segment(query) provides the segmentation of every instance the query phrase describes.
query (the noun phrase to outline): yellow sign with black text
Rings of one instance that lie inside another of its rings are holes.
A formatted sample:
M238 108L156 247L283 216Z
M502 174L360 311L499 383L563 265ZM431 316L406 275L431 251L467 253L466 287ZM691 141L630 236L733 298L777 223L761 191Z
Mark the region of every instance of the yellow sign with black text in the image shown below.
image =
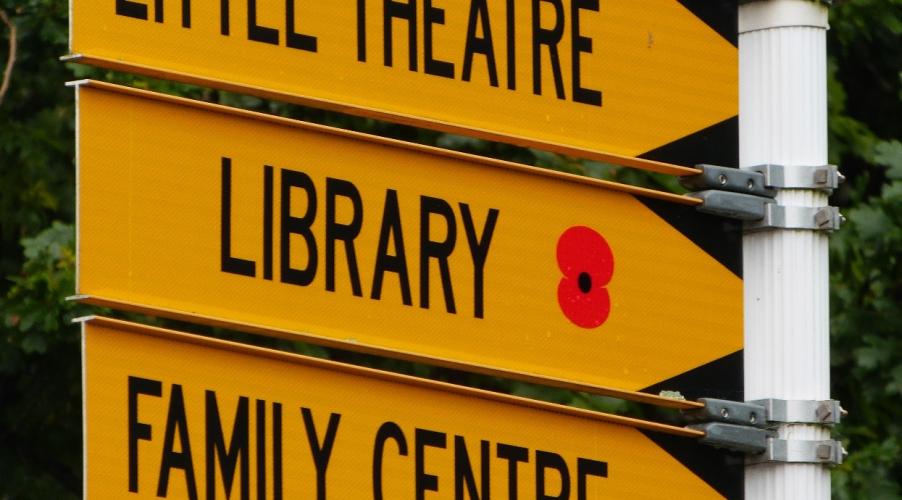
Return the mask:
M718 23L697 16L729 6L688 6L676 0L463 0L253 1L71 0L71 51L76 61L279 99L591 157L600 151L632 158L738 115L737 48L718 32L735 33L735 6Z
M83 324L85 435L85 498L243 498L365 499L536 498L571 500L664 498L674 496L697 499L723 498L712 488L629 423L652 428L655 424L445 384L102 318L92 318ZM685 430L686 440L702 433Z
M238 324L278 330L285 336L347 348L588 383L636 391L742 349L742 280L648 208L637 194L642 190L536 168L435 149L89 81L78 88L78 294L232 326Z

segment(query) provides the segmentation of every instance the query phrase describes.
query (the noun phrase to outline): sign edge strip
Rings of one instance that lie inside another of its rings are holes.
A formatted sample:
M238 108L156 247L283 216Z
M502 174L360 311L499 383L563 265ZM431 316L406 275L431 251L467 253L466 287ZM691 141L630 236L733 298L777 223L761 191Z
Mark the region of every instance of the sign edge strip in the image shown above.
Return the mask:
M359 343L353 343L309 333L268 327L199 314L182 312L92 295L78 295L70 298L76 301L100 307L105 307L192 323L235 330L265 337L307 342L317 345L414 362L420 362L433 365L538 384L542 384L565 389L606 396L673 409L691 409L703 407L701 403L691 401L668 398L656 395L584 383L551 377L538 376L515 371L474 364Z
M488 167L518 172L523 174L546 177L565 182L581 184L612 191L690 206L698 206L703 202L698 198L558 171L547 168L508 161L457 151L328 126L202 101L90 79L67 82L67 85L78 89L85 87L107 92L126 95L140 99L153 100L248 119L267 122L291 128L356 140L360 140L385 146L404 149L419 153L439 156L452 159L477 163Z
M266 348L158 327L100 316L94 316L84 320L83 325L93 324L109 328L126 330L133 333L160 338L178 339L176 341L253 356L258 356L289 363L310 366L315 368L343 372L358 376L372 378L390 382L410 385L482 399L510 405L519 406L627 427L691 438L698 438L704 436L703 432L697 430L563 405L463 386L359 366Z
M82 483L83 498L88 498L88 448L87 444L88 434L87 403L87 354L86 331L84 322L79 325L80 347L82 359L81 366L81 384L82 434L82 472L83 476Z
M360 116L369 117L386 121L511 144L522 147L533 147L566 155L605 162L669 175L682 176L694 175L698 173L697 169L654 160L649 160L621 155L545 141L472 127L465 126L398 113L383 111L363 106L353 105L291 93L272 90L191 74L105 58L80 52L63 56L64 61L88 65L125 72L130 72L153 78L165 79L195 85L210 87L232 92L246 94L279 101L288 102Z

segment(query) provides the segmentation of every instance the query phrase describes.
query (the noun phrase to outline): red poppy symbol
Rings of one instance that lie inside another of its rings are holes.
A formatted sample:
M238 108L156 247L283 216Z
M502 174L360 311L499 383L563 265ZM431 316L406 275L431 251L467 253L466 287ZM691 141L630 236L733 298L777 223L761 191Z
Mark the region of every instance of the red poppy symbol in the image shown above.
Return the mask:
M575 226L567 229L560 237L557 244L557 263L564 276L558 286L558 301L562 311L569 320L578 326L585 328L596 328L605 322L609 315L611 307L609 292L605 287L609 284L613 274L614 262L613 254L607 242L598 232L583 226Z

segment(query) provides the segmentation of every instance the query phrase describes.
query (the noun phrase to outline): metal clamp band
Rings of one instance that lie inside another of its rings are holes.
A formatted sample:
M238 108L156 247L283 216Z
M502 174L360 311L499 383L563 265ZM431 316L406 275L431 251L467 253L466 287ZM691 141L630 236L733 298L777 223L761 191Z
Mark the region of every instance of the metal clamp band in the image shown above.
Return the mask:
M774 426L771 424L785 424L789 423L831 425L839 424L845 413L838 400L788 400L771 398L744 402L710 398L701 398L697 401L705 407L681 411L685 421L693 423L708 422L717 422L765 428Z
M767 399L744 402L707 398L698 399L705 407L683 411L683 418L690 422L700 422L687 427L706 433L698 442L714 447L747 454L746 464L771 462L825 464L833 465L842 463L845 452L840 442L835 440L799 440L778 438L777 429L790 424L829 425L838 424L844 412L837 400L797 400Z
M782 423L794 423L832 425L839 424L842 416L847 412L841 408L839 400L797 400L763 399L748 402L755 405L759 405L764 408L767 422Z
M807 166L793 166L789 167L782 165L765 164L749 167L744 167L740 170L758 173L764 176L763 184L766 188L777 189L809 189L830 192L838 187L845 179L835 165Z
M700 443L717 448L730 450L747 454L746 463L753 464L773 462L840 465L847 453L839 440L790 440L777 438L774 431L747 426L713 422L711 423L691 425L690 428L705 432L705 436L699 439Z
M789 463L806 463L815 464L838 465L842 463L846 453L840 441L834 440L791 440L772 438L767 438L764 452L746 457L746 464L754 464L774 462Z
M752 232L770 229L793 229L827 231L838 230L845 220L836 207L828 206L822 207L786 206L768 203L764 207L764 216L759 220L746 221L744 228L744 232Z

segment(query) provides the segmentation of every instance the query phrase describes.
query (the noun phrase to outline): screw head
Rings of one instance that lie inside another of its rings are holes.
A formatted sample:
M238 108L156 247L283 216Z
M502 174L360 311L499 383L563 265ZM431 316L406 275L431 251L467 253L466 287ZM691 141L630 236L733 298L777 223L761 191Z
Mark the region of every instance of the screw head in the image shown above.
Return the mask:
M821 421L824 422L828 421L832 416L832 409L831 404L826 402L821 402L818 406L815 413L817 418Z
M721 174L718 176L718 180L721 185L726 185L727 181L727 177L723 174Z
M722 408L720 414L721 412L722 417L725 419L729 418L729 412L727 408Z
M749 420L750 424L754 424L753 425L757 423L757 417L756 413L752 412L751 414L750 412Z

